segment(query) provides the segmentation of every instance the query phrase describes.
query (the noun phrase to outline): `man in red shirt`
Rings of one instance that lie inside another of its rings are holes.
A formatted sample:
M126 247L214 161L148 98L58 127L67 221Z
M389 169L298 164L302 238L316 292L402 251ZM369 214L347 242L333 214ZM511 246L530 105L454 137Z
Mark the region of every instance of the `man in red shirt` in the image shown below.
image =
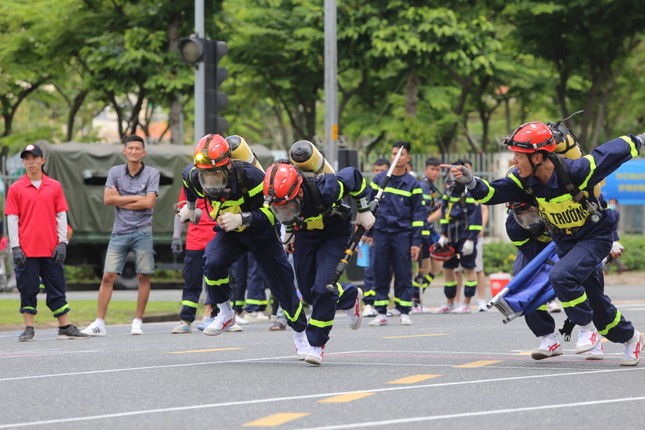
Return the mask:
M9 188L5 210L7 218L9 238L12 249L17 285L20 294L21 304L20 310L25 324L25 331L18 336L21 342L32 341L34 337L33 319L37 312L37 295L39 291L39 278L43 280L47 295L47 305L59 322L58 339L85 339L89 336L80 332L69 320L68 314L70 310L66 298L66 283L63 266L66 255L67 235L67 214L68 206L60 183L44 174L42 168L45 161L42 149L36 145L29 145L20 153L26 173Z

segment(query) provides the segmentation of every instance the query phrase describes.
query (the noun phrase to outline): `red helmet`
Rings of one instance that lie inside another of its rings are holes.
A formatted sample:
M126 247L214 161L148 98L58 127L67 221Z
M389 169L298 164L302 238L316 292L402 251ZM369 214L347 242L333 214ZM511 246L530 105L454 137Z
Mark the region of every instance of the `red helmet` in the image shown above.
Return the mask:
M504 142L510 150L516 152L529 153L533 153L541 151L552 152L555 150L556 144L552 131L547 125L538 121L523 124L516 129L510 137L505 139Z
M230 160L231 150L227 141L221 136L217 134L208 134L201 138L195 147L194 156L194 166L201 169L213 169L211 168L226 166Z
M450 260L455 254L455 249L450 245L446 245L442 247L437 243L435 243L429 248L431 258L435 260L444 262Z
M285 160L280 160L268 167L265 177L263 187L263 191L265 199L276 205L283 205L293 200L297 196L302 184L303 179L297 168Z

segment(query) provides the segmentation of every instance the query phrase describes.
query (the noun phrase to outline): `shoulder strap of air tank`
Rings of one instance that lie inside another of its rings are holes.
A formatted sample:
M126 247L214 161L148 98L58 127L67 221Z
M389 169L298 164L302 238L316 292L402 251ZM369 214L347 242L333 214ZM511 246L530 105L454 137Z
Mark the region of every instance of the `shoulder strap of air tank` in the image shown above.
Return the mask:
M244 166L241 160L231 159L231 161L236 178L236 181L238 185L240 192L244 196L245 201L249 201L248 187L245 173L244 172Z

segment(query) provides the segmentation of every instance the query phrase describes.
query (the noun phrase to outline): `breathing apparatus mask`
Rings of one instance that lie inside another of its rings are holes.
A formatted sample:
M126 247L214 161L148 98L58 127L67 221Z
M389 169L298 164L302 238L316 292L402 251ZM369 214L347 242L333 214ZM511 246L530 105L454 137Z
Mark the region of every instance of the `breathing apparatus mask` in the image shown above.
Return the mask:
M229 171L227 167L223 166L224 167L217 167L209 169L198 169L198 174L199 182L203 190L210 198L219 199L223 197L226 198L230 192L228 188Z
M545 226L543 221L539 214L538 208L527 203L523 202L509 202L508 207L512 213L517 223L523 228L528 231L534 236L540 235L544 230Z
M271 209L274 215L278 221L287 226L295 224L298 224L298 220L301 212L301 206L300 199L296 198L287 202L283 204L271 204Z

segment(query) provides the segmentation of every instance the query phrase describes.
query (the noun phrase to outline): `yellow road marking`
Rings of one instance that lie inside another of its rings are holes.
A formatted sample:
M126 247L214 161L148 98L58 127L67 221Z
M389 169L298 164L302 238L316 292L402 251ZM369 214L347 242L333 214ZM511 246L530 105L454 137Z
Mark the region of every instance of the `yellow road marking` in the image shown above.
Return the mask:
M364 392L360 393L352 393L340 395L335 396L323 399L318 401L318 403L344 403L349 402L371 396L375 394L374 392Z
M168 352L170 354L184 354L193 353L212 352L225 351L240 350L244 348L216 348L214 349L193 350L180 351Z
M392 336L386 336L383 338L388 339L395 339L408 338L425 337L444 336L447 334L419 334L417 335L412 335Z
M310 415L309 413L278 413L272 415L249 422L243 424L244 427L275 427L286 423L290 421Z
M475 368L482 367L501 362L500 360L483 360L479 361L476 361L468 363L462 365L454 366L456 368Z
M420 382L434 378L439 377L442 375L430 374L422 374L418 375L414 375L387 382L389 384L411 384Z
M533 351L523 351L521 352L520 352L516 355L526 356L530 356L532 352Z

